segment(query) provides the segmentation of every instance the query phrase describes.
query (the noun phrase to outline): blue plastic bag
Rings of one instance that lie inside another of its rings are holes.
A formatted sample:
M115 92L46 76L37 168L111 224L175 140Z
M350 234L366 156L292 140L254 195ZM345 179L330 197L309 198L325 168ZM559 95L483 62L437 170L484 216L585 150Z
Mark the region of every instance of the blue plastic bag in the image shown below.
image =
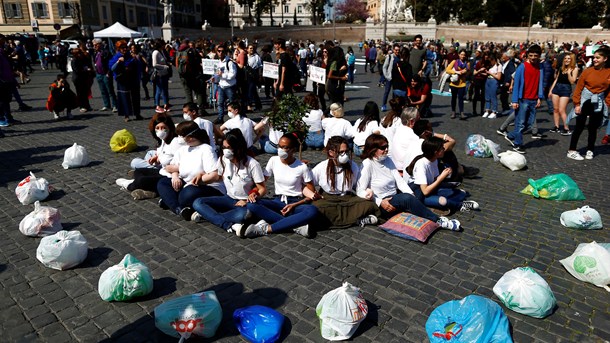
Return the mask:
M278 312L268 307L257 305L247 307L235 310L233 316L234 322L242 336L252 343L267 343L276 342L280 337L284 320L284 316Z
M154 308L155 322L155 326L160 330L166 334L174 337L181 338L181 342L189 338L193 335L209 338L214 336L222 320L222 309L214 291L208 291L179 297L165 302Z
M455 300L447 302L437 307L430 315L426 323L426 331L431 343L451 342L486 343L513 343L509 329L509 322L501 307L496 303L489 299L478 295L470 295L460 300Z

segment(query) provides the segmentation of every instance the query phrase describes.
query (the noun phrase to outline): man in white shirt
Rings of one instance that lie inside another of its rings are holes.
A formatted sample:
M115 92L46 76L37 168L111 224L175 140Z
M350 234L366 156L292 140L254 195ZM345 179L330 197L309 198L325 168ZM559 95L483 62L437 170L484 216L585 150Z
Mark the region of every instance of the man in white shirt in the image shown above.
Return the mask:
M234 98L235 87L237 82L236 75L237 77L237 66L235 62L231 60L227 53L226 49L227 49L226 45L219 45L217 48L217 52L220 60L217 65L217 74L215 77L218 82L218 117L214 124L222 124L224 115L226 111L226 103L232 102Z
M417 108L413 107L405 107L401 114L401 124L397 126L394 134L392 143L390 145L390 155L397 169L401 174L404 170L417 155L419 153L421 153L421 145L419 142L419 138L412 130L413 126L420 118Z

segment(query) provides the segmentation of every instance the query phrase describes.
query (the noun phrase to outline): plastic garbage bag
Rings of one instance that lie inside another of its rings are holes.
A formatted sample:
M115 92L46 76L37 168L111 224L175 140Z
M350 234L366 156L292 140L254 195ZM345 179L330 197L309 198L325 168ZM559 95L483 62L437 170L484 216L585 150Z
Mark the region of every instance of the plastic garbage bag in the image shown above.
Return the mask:
M242 336L252 343L269 343L276 342L280 337L284 320L284 316L280 313L268 307L257 305L247 307L234 310L233 317L234 322Z
M589 282L610 292L610 262L610 243L596 243L595 241L590 243L581 243L572 255L559 261L569 273L576 278L582 281Z
M61 220L61 216L59 210L48 206L41 206L39 201L36 201L34 210L22 219L19 225L20 232L27 236L36 237L41 237L55 234L62 229Z
M500 146L492 141L479 134L472 134L468 136L465 145L465 150L466 154L475 157L493 157L495 161L499 161L498 153Z
M74 143L74 145L67 149L64 154L64 159L62 165L63 169L75 168L82 167L88 165L90 161L87 151L85 147Z
M151 292L153 288L153 278L147 266L130 254L126 254L119 264L110 267L104 271L100 277L98 284L98 292L101 298L106 301L125 301L136 297L145 295Z
M501 307L496 303L489 299L478 295L470 295L460 300L455 300L447 302L437 307L430 315L425 325L430 343L453 342L484 343L513 343L509 329L509 322Z
M40 200L41 201L45 199L49 196L50 191L49 184L47 180L43 178L36 178L34 174L30 171L30 175L21 181L18 185L15 190L16 195L19 201L24 205L28 205Z
M352 286L349 282L344 282L342 287L337 288L325 294L316 307L316 313L320 320L321 330L322 337L332 341L349 339L357 329L359 325L365 318L368 313L368 306L361 293L359 288Z
M110 140L110 147L113 152L130 152L136 149L137 145L136 139L130 131L123 129L115 132Z
M511 170L511 171L515 171L523 169L527 163L525 156L521 154L514 151L506 151L499 154L498 155L500 159L500 163Z
M497 282L493 288L493 292L502 302L506 307L516 312L536 318L543 318L551 314L556 305L556 299L548 284L536 271L529 267L519 267L511 270L505 273Z
M560 174L552 174L537 180L528 179L529 185L524 188L520 193L531 195L537 198L542 198L552 200L563 200L567 201L574 200L585 200L584 194L581 191L578 186L568 175L562 173Z
M222 319L222 310L214 291L207 291L173 299L161 304L154 309L155 319L155 326L164 333L181 339L180 341L188 339L191 335L195 335L208 338L214 336L219 325Z
M47 267L59 270L65 270L76 266L83 262L86 258L88 253L88 246L87 241L79 231L66 231L62 230L53 235L49 236L43 237L37 249L36 254L37 259Z
M588 205L574 210L566 211L561 214L560 221L563 226L576 229L602 229L603 227L601 217L599 213L595 209L591 208Z

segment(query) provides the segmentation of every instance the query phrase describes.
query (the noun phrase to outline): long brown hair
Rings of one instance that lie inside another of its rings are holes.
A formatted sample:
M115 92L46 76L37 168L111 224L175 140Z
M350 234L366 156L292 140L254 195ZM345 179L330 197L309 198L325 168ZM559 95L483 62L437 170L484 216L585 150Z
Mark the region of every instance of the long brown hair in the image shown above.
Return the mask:
M340 136L332 136L328 141L326 146L326 150L328 157L328 162L326 170L327 180L330 185L332 190L336 190L336 178L337 172L336 167L341 166L342 171L344 174L342 189L347 190L351 189L351 183L354 176L353 172L351 169L351 161L345 165L339 165L337 161L341 145L345 144L349 147L348 141L344 137ZM331 158L329 152L332 151L335 153L335 158Z
M361 158L364 159L368 158L372 159L374 157L377 150L378 149L385 144L388 144L388 141L386 137L380 134L373 133L367 137Z

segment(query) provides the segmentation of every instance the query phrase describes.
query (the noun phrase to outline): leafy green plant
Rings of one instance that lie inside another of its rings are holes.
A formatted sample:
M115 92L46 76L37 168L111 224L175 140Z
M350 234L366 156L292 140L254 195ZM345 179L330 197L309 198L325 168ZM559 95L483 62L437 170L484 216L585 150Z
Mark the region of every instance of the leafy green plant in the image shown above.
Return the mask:
M309 111L308 106L304 103L302 98L292 94L286 94L280 99L276 101L271 110L272 111L266 113L270 124L275 129L287 133L296 133L299 143L299 158L301 160L302 146L307 136L310 127L304 122L303 118Z

